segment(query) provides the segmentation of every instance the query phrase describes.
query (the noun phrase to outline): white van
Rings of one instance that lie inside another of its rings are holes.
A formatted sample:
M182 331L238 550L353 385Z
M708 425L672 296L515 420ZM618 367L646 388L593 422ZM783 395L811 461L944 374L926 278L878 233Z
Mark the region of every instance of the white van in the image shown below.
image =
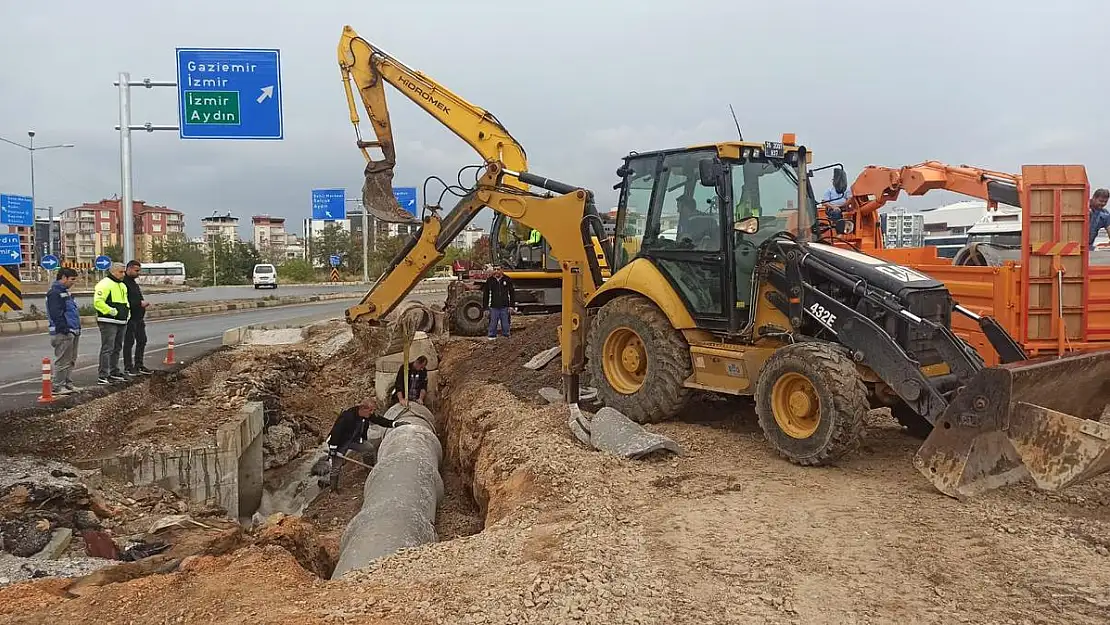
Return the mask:
M276 269L273 264L256 264L253 269L253 284L255 289L259 289L263 286L268 286L271 288L276 289L278 285Z

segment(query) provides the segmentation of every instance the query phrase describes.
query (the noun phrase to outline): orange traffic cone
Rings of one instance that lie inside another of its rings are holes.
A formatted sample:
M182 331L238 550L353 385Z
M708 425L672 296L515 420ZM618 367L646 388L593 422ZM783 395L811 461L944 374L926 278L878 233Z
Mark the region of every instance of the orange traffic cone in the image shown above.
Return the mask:
M39 403L50 403L54 401L52 393L52 367L50 358L42 358L42 393L38 400Z
M168 337L168 346L166 356L162 364L170 365L175 364L174 347L174 335L170 334Z

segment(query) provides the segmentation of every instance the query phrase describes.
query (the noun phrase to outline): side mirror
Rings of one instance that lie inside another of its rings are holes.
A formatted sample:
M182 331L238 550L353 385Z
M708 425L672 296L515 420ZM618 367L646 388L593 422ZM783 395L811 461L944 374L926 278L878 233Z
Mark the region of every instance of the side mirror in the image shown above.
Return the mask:
M713 188L717 187L722 175L722 169L716 159L705 158L699 161L699 179L702 186Z
M739 232L745 234L754 234L758 232L759 228L759 218L755 216L749 216L735 223L733 228L734 232Z

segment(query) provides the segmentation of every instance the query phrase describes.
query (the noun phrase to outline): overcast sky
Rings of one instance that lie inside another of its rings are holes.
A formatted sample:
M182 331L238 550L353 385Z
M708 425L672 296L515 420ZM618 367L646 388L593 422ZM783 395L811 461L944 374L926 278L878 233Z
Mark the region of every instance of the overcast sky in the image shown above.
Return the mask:
M734 104L746 139L763 141L793 131L814 153L814 164L844 162L852 179L864 164L899 166L934 159L1017 172L1022 163L1083 163L1094 186L1110 186L1110 159L1100 138L1108 136L1106 77L1099 71L1110 51L1105 30L1106 0L938 0L922 4L859 0L760 2L601 0L410 0L395 2L237 0L170 2L59 0L38 3L0 0L0 137L23 142L32 128L38 144L75 143L77 148L39 152L36 157L36 203L56 210L120 194L117 73L128 70L134 78L175 79L175 47L264 47L281 49L285 140L279 141L182 141L175 132L133 133L135 198L182 210L194 235L202 216L230 210L248 224L252 213L287 216L295 233L309 214L311 188L346 187L349 198L358 195L364 161L355 147L336 61L336 45L344 25L464 97L496 114L527 150L532 172L595 189L601 209L615 206L614 171L629 150L645 150L736 138L727 104ZM420 187L429 174L454 180L457 168L478 161L477 154L393 89L389 90L398 162L395 185ZM178 124L175 89L133 89L133 123ZM0 192L30 194L28 153L0 143ZM955 199L936 195L904 203L923 208Z

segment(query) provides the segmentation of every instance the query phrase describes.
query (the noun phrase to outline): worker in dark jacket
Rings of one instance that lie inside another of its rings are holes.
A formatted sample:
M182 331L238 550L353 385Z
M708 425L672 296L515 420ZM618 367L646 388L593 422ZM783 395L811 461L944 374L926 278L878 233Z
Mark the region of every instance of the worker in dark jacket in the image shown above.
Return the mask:
M427 394L428 383L427 368L427 356L421 355L409 364L408 370L407 385L404 366L399 367L393 387L391 391L392 403L398 403L407 406L410 399L420 404L424 404Z
M147 338L145 323L145 314L148 303L143 296L142 291L137 279L141 271L141 263L136 260L131 260L126 264L124 282L127 287L128 295L128 301L131 314L126 326L123 347L124 373L129 376L136 376L140 374L150 375L154 372L144 366L144 355Z
M55 395L66 395L78 390L69 379L77 357L79 339L81 332L81 323L78 305L69 290L77 280L78 274L76 270L66 267L58 270L57 279L48 292L46 298L46 306L49 323L49 332L55 356L53 367L52 392Z
M341 467L348 451L352 450L362 452L365 459L373 450L367 444L368 429L371 423L387 428L392 428L404 425L404 423L387 419L377 413L378 401L370 396L358 405L349 407L341 412L334 423L326 441L330 463L330 484L333 490L338 490Z
M511 279L504 274L500 266L495 266L493 273L483 285L483 307L489 310L490 318L488 329L488 339L493 341L496 337L499 324L502 333L505 338L510 337L510 309L515 307L515 291Z

